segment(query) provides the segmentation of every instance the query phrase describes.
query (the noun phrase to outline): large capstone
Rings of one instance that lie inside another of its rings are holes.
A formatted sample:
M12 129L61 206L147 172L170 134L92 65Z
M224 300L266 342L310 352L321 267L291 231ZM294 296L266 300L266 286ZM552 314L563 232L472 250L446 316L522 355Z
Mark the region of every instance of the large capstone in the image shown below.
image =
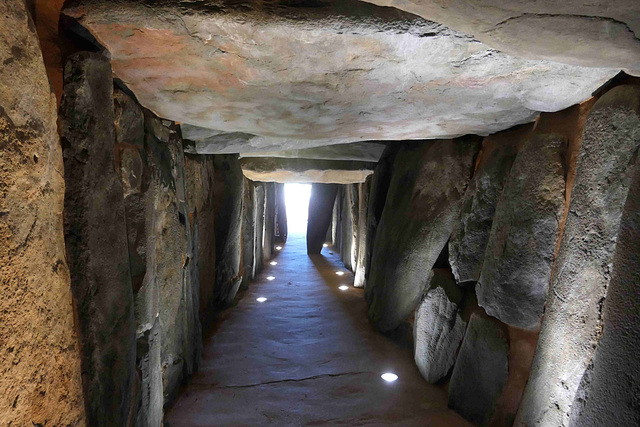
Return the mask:
M256 158L246 157L241 160L242 171L247 178L256 181L286 183L323 183L346 184L357 182L362 182L373 173L373 163L352 161L285 158Z
M479 141L473 137L453 141L443 140L404 144L395 158L392 176L382 216L377 228L371 264L370 276L367 283L370 301L368 315L375 327L382 331L393 330L409 317L416 307L426 287L429 273L450 236L459 211L462 198L472 174L474 158L479 148Z

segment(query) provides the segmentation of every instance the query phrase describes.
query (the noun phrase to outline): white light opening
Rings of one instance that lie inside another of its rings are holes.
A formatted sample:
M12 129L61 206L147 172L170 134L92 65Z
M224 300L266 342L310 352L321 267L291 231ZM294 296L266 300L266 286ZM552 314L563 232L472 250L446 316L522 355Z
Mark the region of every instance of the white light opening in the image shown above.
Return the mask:
M271 260L270 265L274 266L277 265L277 262L275 261L272 261Z
M302 234L306 233L308 217L308 209L311 192L311 184L290 183L286 183L284 187L288 232L291 234Z
M278 250L282 250L282 246L276 246L276 248L274 249Z
M336 274L340 276L344 275L344 272L340 271L337 271Z
M257 301L261 303L262 303L268 300L267 299L266 297L260 297L255 300Z
M273 276L268 276L266 279L270 281L274 280L276 278Z
M393 382L397 380L398 378L398 376L397 375L393 373L387 372L388 373L383 373L381 376L382 379L387 382Z
M342 290L340 291L345 291L349 289L349 287L345 285L340 285L338 289Z
M325 247L325 248L329 246L326 242L325 244L324 242L323 247Z

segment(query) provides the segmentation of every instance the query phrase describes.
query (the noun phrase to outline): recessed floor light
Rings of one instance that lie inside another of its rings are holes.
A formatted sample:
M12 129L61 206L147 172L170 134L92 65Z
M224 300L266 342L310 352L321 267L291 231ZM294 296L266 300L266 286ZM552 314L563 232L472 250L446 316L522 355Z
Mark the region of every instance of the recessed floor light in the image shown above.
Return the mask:
M277 250L281 250L282 248L282 246L276 246L275 250L276 249Z
M349 287L345 285L342 285L337 288L343 291L345 291L349 289Z
M276 261L271 261L270 264L274 266L278 264L277 263Z
M387 372L388 373L383 373L381 376L381 378L387 382L393 382L397 380L398 378L398 376L397 375L393 373Z
M260 297L255 300L261 303L266 301L268 299L265 297Z
M323 243L323 247L326 247L324 248L328 247L328 245L326 242L324 245Z
M276 278L273 276L268 276L266 279L270 281L274 280Z
M344 275L344 272L340 271L337 271L336 274L340 276Z

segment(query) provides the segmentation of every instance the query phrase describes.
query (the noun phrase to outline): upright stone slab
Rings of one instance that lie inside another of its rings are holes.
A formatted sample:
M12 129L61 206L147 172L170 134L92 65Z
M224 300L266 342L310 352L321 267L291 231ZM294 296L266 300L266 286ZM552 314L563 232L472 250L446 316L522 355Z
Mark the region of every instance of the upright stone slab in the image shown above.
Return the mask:
M286 212L285 189L283 183L276 183L276 243L285 243L287 239L288 231L287 216Z
M505 182L518 151L518 145L529 135L532 125L527 125L486 137L483 142L481 163L475 172L463 199L461 210L449 243L449 262L455 278L458 283L477 282L482 269L486 247L488 242L497 204Z
M340 243L341 241L340 250L341 258L346 268L353 271L355 266L357 245L356 238L357 226L356 222L357 218L357 207L358 203L357 198L357 190L354 184L344 184L340 190L340 226L341 234Z
M232 302L239 288L242 279L240 271L241 251L243 180L244 179L237 155L215 155L215 185L214 190L216 213L215 223L216 245L216 283L214 293L214 299L219 307L227 306Z
M56 100L51 93L36 32L23 0L3 0L0 4L0 133L0 296L0 424L15 426L51 426L82 425L86 424L81 375L81 351L76 331L63 231L64 182L62 152L56 125Z
M81 52L71 56L66 63L64 73L64 94L60 111L61 116L65 178L65 227L66 245L71 275L71 286L75 301L83 353L83 380L88 421L89 425L125 425L132 411L136 356L135 327L123 193L122 187L114 168L114 147L115 137L112 71L108 59L100 54Z
M368 284L370 292L369 318L377 329L384 331L393 330L415 310L426 287L428 274L449 238L459 211L461 201L472 174L474 158L478 150L478 140L474 138L464 138L457 140L438 140L425 142L405 143L395 158L393 173L381 219L377 229Z
M621 220L620 232L616 245L612 274L603 311L603 331L593 358L584 375L576 398L573 403L569 426L574 427L591 426L595 427L609 425L614 419L618 425L629 426L640 424L640 408L636 402L640 393L640 373L637 368L640 364L640 317L637 312L640 304L640 243L640 164L636 162L634 179L631 185Z
M307 254L320 254L327 234L327 230L331 225L332 215L338 189L338 185L334 184L312 184L311 193L308 210L308 219L306 239L307 239Z
M508 357L509 347L506 334L499 324L495 321L474 313L471 317L456 361L449 386L449 406L468 420L481 425L485 424L490 420L507 379L508 371Z
M413 333L414 337L414 360L420 372L427 382L434 384L444 378L454 364L457 352L464 335L467 323L460 315L460 306L463 296L463 292L456 284L450 272L435 269L430 272L429 289L416 310Z
M265 201L264 227L263 250L263 261L266 265L272 257L275 246L276 210L276 194L275 183L270 182L264 184L266 188Z
M254 183L245 177L243 188L242 232L242 271L243 277L240 289L247 289L254 276L255 254L255 225L256 207L254 201L255 194Z
M599 340L602 329L602 309L611 276L611 265L619 233L621 216L636 163L640 141L640 86L618 86L605 93L593 107L585 123L582 145L579 153L575 183L573 188L568 217L557 257L541 331L529 381L515 422L527 425L567 425L578 387Z
M479 304L491 315L510 325L530 330L539 328L551 273L560 224L565 204L565 170L563 166L563 156L567 141L563 136L547 133L534 133L525 143L516 158L497 205L480 277L476 289Z
M355 270L354 287L365 288L366 278L365 280L366 263L368 262L367 253L367 212L369 201L369 196L371 185L371 177L368 177L365 183L358 184L358 205L357 234L357 256Z
M265 183L261 183L253 182L254 188L254 202L255 206L254 227L255 232L254 235L254 260L253 271L254 276L263 270L264 265L263 260L263 244L265 212L266 200L266 187Z

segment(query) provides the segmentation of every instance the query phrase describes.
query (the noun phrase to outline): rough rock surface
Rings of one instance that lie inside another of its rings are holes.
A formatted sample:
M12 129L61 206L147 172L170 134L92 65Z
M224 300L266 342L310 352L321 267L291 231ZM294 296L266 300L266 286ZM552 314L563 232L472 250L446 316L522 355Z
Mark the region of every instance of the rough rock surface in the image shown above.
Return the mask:
M331 225L333 210L338 190L338 185L334 184L313 184L311 190L311 195L309 201L307 231L306 235L307 243L307 254L320 254L326 237L327 231Z
M338 194L340 219L340 229L341 233L340 242L340 252L342 261L347 269L354 272L357 254L357 225L358 193L356 185L351 184L341 186Z
M508 357L509 347L505 333L499 323L475 313L471 317L454 367L449 387L449 407L453 409L467 419L478 424L486 424L490 419L494 411L498 399L507 380L508 370Z
M443 24L456 30L471 34L479 40L501 51L521 57L549 60L578 65L625 68L640 76L640 4L634 0L620 0L613 2L605 0L586 2L571 0L560 2L553 0L532 1L510 0L493 0L471 3L465 0L450 0L446 2L431 0L365 0L383 6L392 6Z
M266 265L272 257L275 247L275 230L276 208L276 198L275 183L265 183L265 201L264 224L264 235L262 243L263 245L263 261Z
M555 62L521 59L493 50L471 37L401 11L356 1L288 5L259 2L159 1L151 1L76 0L63 13L78 20L111 54L115 74L129 86L143 105L162 117L214 131L206 143L225 146L227 152L276 151L350 142L436 138L450 138L467 134L485 135L533 120L539 111L557 111L582 101L619 71L619 67L607 68L578 67Z
M265 183L253 182L254 194L255 213L254 226L255 233L254 250L254 267L253 265L254 276L260 272L264 268L263 255L263 244L265 212L266 202L266 187Z
M253 181L244 177L243 192L242 227L242 280L240 289L248 289L250 283L254 276L255 264L255 246L256 232L255 228L256 220L256 205L254 202L255 193Z
M355 268L354 287L364 288L366 282L365 273L367 268L366 266L369 261L367 254L367 214L369 203L369 197L371 186L372 177L368 177L365 183L358 184L358 203L357 234L357 256Z
M528 136L532 128L530 124L489 136L484 139L481 154L480 165L476 170L463 199L460 215L452 233L449 244L449 262L457 283L472 282L477 282L480 276L497 204L505 182L517 153L519 144Z
M246 157L240 160L244 175L248 178L255 181L287 183L327 183L346 184L362 182L373 173L373 164L366 162L331 160L299 159L289 158L252 158Z
M600 337L602 326L602 307L611 275L611 265L618 236L622 211L628 192L632 174L635 170L640 142L640 86L618 86L603 95L593 107L586 121L578 160L576 180L573 188L568 217L556 261L541 332L528 384L516 422L532 425L567 425L578 387Z
M114 168L115 119L111 68L107 57L87 52L71 55L64 67L64 92L60 113L66 188L65 193L65 236L71 279L71 286L76 306L83 357L82 364L83 382L88 422L92 425L125 425L132 410L136 355L134 307L129 262L123 190Z
M455 362L458 349L465 333L467 322L463 320L460 314L460 305L463 295L462 289L458 288L450 272L444 272L435 268L430 274L429 288L416 310L413 332L414 336L414 356L415 362L420 372L427 382L434 384L446 376Z
M547 133L534 133L525 143L518 153L497 205L480 277L476 289L479 304L491 315L510 325L529 330L539 329L551 274L561 218L563 213L565 198L565 172L563 161L567 141L562 135Z
M241 256L241 243L243 188L243 177L239 162L236 155L216 155L214 165L215 169L214 188L215 207L216 211L215 224L216 246L216 279L214 293L214 299L217 307L225 307L233 301L241 283L242 277L240 270Z
M634 180L631 185L621 220L620 233L617 240L611 279L603 309L603 331L592 361L584 375L577 397L572 406L570 426L604 426L615 420L620 425L638 425L640 421L640 409L637 404L637 399L640 394L640 374L637 368L640 364L640 318L637 313L637 307L640 307L640 294L638 287L640 280L640 206L640 164L636 163Z
M378 162L385 148L384 144L372 142L364 142L362 143L338 144L314 148L278 151L244 153L240 153L240 157L249 157L298 158L307 159L330 160L355 161L366 162Z
M50 90L35 30L22 0L8 0L0 3L0 129L0 295L0 422L4 425L20 426L29 425L85 425L85 416L81 372L81 355L75 326L69 275L65 252L62 217L64 193L63 164L56 124L56 102Z
M462 198L472 174L474 158L479 148L479 141L474 138L464 138L455 141L443 140L404 144L395 158L392 178L390 183L385 205L375 238L370 275L367 285L371 292L368 316L378 330L387 331L394 329L414 311L427 285L426 280L428 274L449 238L459 211Z

